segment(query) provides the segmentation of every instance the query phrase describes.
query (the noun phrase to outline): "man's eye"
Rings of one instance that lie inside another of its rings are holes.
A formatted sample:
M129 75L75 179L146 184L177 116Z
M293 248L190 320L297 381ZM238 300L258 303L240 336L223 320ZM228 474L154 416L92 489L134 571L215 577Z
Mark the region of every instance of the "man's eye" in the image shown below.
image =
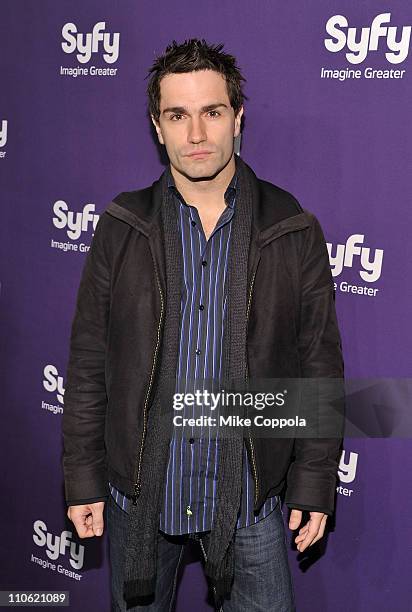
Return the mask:
M212 110L208 112L210 113L208 114L212 113L216 114L212 116L219 116L220 114L219 112L215 110Z
M180 118L184 115L178 114L173 114L175 115L171 115L170 119L172 120L176 120L176 119L177 118ZM180 119L178 119L177 120L178 120Z

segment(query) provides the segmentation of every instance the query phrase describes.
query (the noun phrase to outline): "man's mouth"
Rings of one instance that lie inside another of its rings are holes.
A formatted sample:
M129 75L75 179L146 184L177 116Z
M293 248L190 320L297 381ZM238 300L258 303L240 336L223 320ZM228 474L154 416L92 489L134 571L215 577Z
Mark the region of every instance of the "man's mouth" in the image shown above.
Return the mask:
M206 157L206 156L211 154L212 152L204 150L200 150L189 154L186 156L192 159L196 159Z

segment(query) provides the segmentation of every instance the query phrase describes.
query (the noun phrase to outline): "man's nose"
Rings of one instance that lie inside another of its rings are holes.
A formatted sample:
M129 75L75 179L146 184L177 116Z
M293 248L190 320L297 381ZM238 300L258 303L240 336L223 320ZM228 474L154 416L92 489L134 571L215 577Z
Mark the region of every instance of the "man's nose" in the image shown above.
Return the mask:
M189 130L188 138L189 142L196 143L202 142L202 141L206 140L206 132L204 124L202 119L195 117L191 119Z

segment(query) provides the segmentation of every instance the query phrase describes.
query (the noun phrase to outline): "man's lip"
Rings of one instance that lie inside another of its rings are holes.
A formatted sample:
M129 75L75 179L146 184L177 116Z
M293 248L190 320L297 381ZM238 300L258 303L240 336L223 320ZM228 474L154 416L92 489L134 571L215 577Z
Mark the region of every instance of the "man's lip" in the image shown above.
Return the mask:
M210 151L197 151L189 154L186 156L193 157L191 156L203 155L213 153Z

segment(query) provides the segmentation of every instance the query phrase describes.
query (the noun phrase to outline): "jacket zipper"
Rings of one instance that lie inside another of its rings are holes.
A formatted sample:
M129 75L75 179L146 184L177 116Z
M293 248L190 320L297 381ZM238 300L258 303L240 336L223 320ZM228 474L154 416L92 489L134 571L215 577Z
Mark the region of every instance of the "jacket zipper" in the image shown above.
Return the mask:
M146 393L144 405L143 418L143 428L140 447L135 471L134 482L135 480L134 489L134 494L132 498L133 505L137 505L137 498L139 497L141 490L141 481L140 483L143 452L144 443L147 430L147 406L150 393L152 386L160 340L160 332L164 311L164 301L162 289L158 275L157 266L154 258L152 252L151 253L155 271L156 279L160 295L161 305L161 309L157 331L156 345L155 346L149 383Z
M253 441L250 431L250 428L248 428L248 434L251 450L252 462L252 466L254 474L254 501L255 507L258 499L259 487L258 478ZM250 310L253 288L257 269L258 259L252 278L250 286L248 303L247 307L246 318L246 329L247 331ZM246 356L246 374L245 376L247 384L249 377L247 354Z

